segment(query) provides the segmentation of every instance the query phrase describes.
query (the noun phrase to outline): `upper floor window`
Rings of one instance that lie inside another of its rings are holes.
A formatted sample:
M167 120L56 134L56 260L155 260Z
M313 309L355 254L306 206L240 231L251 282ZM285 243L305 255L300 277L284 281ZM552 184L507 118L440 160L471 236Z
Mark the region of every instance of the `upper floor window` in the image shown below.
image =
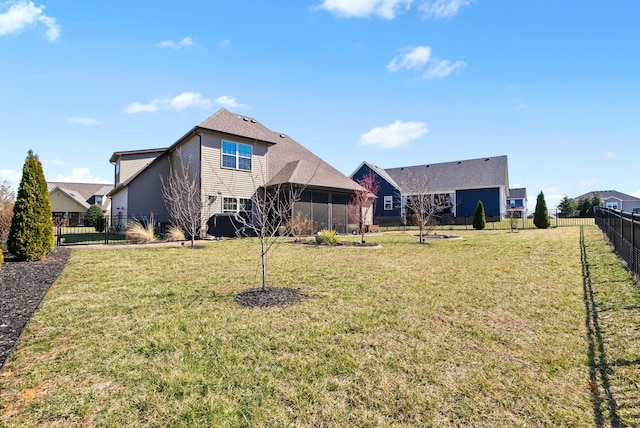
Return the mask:
M222 143L222 167L248 171L251 171L252 153L252 146L223 140Z
M98 205L102 205L103 201L103 197L101 196L96 196L95 199L95 204Z

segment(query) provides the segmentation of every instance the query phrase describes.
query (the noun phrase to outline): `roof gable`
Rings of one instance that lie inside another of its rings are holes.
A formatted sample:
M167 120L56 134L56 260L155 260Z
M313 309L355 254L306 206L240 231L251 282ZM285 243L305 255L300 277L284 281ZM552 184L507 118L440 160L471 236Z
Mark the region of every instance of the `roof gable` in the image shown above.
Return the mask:
M86 202L88 200L93 196L105 196L113 187L112 185L103 183L83 183L61 182L47 182L49 193L56 187L65 190L65 191L74 193Z
M229 112L227 109L223 108L199 124L197 128L243 137L263 142L269 144L277 144L283 138L285 138L283 134L276 133L270 130L253 118L246 116L239 115Z
M389 183L390 185L398 190L401 190L400 187L388 173L382 168L364 161L349 177L353 179L354 176L366 166L376 174L382 179Z

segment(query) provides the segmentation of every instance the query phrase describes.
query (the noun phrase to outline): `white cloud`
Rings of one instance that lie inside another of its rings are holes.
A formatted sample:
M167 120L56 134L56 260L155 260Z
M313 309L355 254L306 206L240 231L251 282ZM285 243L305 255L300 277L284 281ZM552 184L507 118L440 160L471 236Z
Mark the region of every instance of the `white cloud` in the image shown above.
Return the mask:
M609 151L602 155L602 160L607 161L611 161L615 159L616 157L616 156L615 152Z
M8 181L13 189L17 191L17 185L20 181L22 177L22 172L8 169L0 170L0 181L4 181L4 180Z
M397 71L401 69L405 69L409 70L422 68L429 60L431 56L431 48L427 46L419 46L417 47L407 47L400 50L406 52L398 55L387 65L387 69L392 72Z
M366 133L361 135L359 142L360 145L377 145L382 148L386 148L407 147L409 142L419 138L428 132L426 124L422 122L407 122L395 121L393 123L372 129Z
M203 108L208 108L211 103L209 99L202 98L202 95L199 93L185 92L180 94L169 100L167 108L173 110L180 111L193 106Z
M516 105L513 110L517 112L520 111L525 110L527 107L527 105L523 103L519 103L521 104Z
M102 123L101 122L95 119L78 117L67 117L66 120L70 123L86 126L94 126L99 125Z
M449 18L455 16L463 6L467 6L471 4L472 0L426 0L420 5L420 9L424 14L424 18Z
M252 106L247 105L239 104L235 98L227 96L221 96L216 99L216 103L224 107L229 108L249 108Z
M448 60L435 60L429 64L429 68L423 73L423 77L428 78L442 78L447 76L455 70L462 67L466 66L466 61L456 61L452 63Z
M169 110L180 111L190 107L209 108L211 102L209 99L203 98L200 93L184 92L172 98L155 98L148 103L132 102L125 108L124 113L131 114L145 112L155 112L159 110Z
M223 49L227 48L229 46L230 42L228 39L225 39L219 42L219 47Z
M154 99L150 103L144 104L137 102L130 103L125 109L125 113L130 114L144 112L156 112L158 109L159 99Z
M20 0L16 2L10 2L11 5L8 10L0 15L0 36L18 33L22 30L29 27L40 25L46 26L46 34L49 41L54 42L59 38L61 29L56 22L56 18L50 17L43 13L45 6L42 5L38 7L31 1Z
M421 46L413 47L409 46L401 49L399 54L387 65L388 72L395 72L401 70L421 70L426 66L428 66L427 70L422 73L422 77L429 79L434 78L442 78L447 76L456 69L466 66L466 61L458 61L452 62L448 60L443 60L431 58L432 49L428 46Z
M181 40L177 42L172 40L168 40L160 42L161 43L156 44L156 47L165 47L177 49L181 48L185 48L189 47L193 45L193 41L191 37L186 37Z
M73 168L69 177L63 174L59 174L52 179L47 180L49 181L68 182L98 183L109 183L109 181L107 180L92 176L89 168L85 167L79 168Z
M394 19L397 13L409 9L413 0L324 0L318 7L324 9L341 17L368 17L374 15L387 19Z

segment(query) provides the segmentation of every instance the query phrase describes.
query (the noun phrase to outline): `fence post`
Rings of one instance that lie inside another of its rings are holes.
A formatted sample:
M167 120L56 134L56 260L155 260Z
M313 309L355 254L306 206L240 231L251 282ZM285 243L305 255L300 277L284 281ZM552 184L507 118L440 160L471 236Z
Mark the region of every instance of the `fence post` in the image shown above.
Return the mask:
M631 213L631 231L632 255L631 259L632 263L632 270L637 273L636 247L635 238L635 215L633 211Z

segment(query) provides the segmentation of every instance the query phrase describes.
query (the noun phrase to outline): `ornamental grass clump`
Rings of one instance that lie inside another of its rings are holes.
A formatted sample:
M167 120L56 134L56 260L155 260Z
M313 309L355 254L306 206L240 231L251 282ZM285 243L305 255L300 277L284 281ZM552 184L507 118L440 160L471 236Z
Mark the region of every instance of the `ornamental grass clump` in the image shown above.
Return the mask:
M186 239L184 233L180 227L175 225L171 225L167 230L167 232L165 238L168 241L185 241Z
M136 219L127 229L125 233L126 238L134 243L150 243L156 241L157 239L154 232L154 228L153 215L149 220L144 222Z
M324 229L322 231L318 232L318 235L322 244L331 245L337 245L340 241L340 239L338 235L336 230L332 230Z

